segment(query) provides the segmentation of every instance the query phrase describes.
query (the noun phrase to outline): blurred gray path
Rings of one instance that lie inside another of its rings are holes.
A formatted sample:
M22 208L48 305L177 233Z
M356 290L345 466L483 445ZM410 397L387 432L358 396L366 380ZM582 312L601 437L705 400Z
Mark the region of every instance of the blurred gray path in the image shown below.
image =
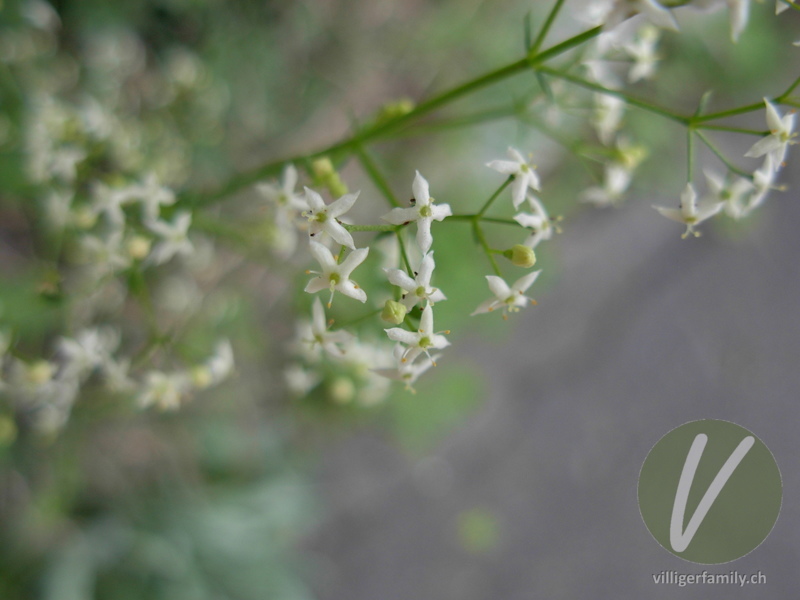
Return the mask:
M358 434L334 446L319 469L319 492L329 511L306 545L316 562L316 590L321 600L469 600L550 598L794 598L800 585L797 567L800 548L798 418L800 414L800 330L798 268L800 257L800 197L794 192L774 196L743 235L735 239L708 226L702 239L681 241L680 226L660 218L645 201L614 211L587 211L572 222L558 241L560 280L539 299L540 307L516 315L521 325L512 339L496 344L460 342L458 353L471 364L485 364L490 394L481 409L423 460L411 459L378 432ZM769 580L766 587L699 586L682 588L655 585L650 575L666 569L695 574L703 568L673 557L655 543L641 521L636 500L637 474L648 451L661 436L677 425L703 417L735 421L759 435L776 456L784 480L784 504L776 529L759 549L732 564L708 568L713 572L762 570ZM459 513L478 507L492 512L499 522L500 540L494 550L478 555L463 549L456 532Z

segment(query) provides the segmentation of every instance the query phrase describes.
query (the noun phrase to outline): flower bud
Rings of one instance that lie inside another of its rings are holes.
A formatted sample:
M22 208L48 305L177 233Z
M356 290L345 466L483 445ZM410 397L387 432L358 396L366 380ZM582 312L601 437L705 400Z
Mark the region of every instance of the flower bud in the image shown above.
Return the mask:
M392 324L398 325L402 323L407 313L406 307L402 304L393 300L387 300L380 317L385 321Z
M503 256L507 258L516 266L525 268L529 268L535 265L536 261L536 256L534 250L527 246L520 244L516 244L510 249L503 252Z
M329 157L323 157L312 161L312 171L315 183L320 186L326 187L334 197L339 197L348 193L348 189L336 171Z

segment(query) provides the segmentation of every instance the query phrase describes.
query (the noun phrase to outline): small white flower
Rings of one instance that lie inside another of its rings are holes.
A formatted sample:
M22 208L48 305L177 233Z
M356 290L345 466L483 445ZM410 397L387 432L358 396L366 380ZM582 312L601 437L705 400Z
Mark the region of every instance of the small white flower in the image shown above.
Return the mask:
M535 281L541 272L541 269L520 277L510 288L501 277L491 275L486 277L490 289L495 297L480 304L472 314L474 315L491 312L499 308L504 308L503 318L507 319L508 312L517 312L529 303L536 304L534 300L524 294Z
M418 378L436 364L440 355L427 356L423 359L412 363L402 361L405 350L402 345L395 345L394 353L396 365L391 368L378 368L372 370L377 374L383 377L394 380L404 382L406 390L416 394L416 390L412 387Z
M683 240L691 234L698 238L701 234L693 228L702 222L718 213L724 206L724 202L705 202L700 205L697 202L697 195L691 183L688 183L681 195L680 209L657 206L653 207L664 216L672 220L682 223L686 225L686 230L682 236Z
M167 411L177 410L191 388L190 379L186 373L180 372L168 374L160 371L150 371L145 376L144 381L137 397L137 402L141 409L154 405L161 410Z
M295 190L298 178L297 170L292 164L288 164L284 168L282 175L282 182L279 186L273 183L261 183L256 186L257 191L268 201L284 211L288 211L294 213L307 210L308 206L305 201Z
M146 222L147 227L161 239L152 250L147 259L147 264L160 265L177 255L188 255L192 253L194 248L188 237L188 233L192 218L191 212L181 211L176 214L172 223L159 220Z
M430 354L430 349L442 349L450 345L449 341L440 333L449 333L449 331L438 333L433 332L433 310L429 303L423 310L418 331L413 332L398 328L385 329L388 337L394 341L399 342L407 347L400 358L400 363L413 363L420 354L425 353L435 367L435 363Z
M765 98L767 124L771 133L754 144L744 156L749 157L758 157L769 154L772 160L773 167L776 171L783 165L788 146L797 143L793 138L797 136L793 131L795 123L795 114L791 112L782 116L771 102Z
M594 186L587 189L581 194L581 201L593 204L597 206L610 206L619 204L631 181L631 170L627 167L619 163L611 162L606 164L604 168L605 174L604 181L602 186Z
M333 357L338 358L342 358L346 353L346 347L355 340L355 335L342 330L334 332L328 331L328 325L323 306L318 296L313 303L312 310L311 335L313 339L305 340L313 345L318 345L326 352Z
M394 225L403 225L416 221L417 227L417 233L416 240L423 253L427 253L432 244L431 226L432 220L441 221L452 214L449 204L435 204L429 193L429 185L426 179L417 171L412 186L412 190L414 194L414 206L409 208L394 208L388 214L383 216L382 219Z
M610 145L613 140L615 135L621 127L626 107L625 101L618 97L607 94L597 93L594 96L595 104L591 119L591 123L597 133L599 139L605 145Z
M605 0L605 15L603 21L607 30L613 29L630 18L640 14L656 27L678 31L677 23L669 10L654 0Z
M81 248L85 255L86 262L96 273L98 278L104 275L122 270L130 266L131 260L123 246L123 232L115 229L104 238L93 235L86 235L80 238Z
M334 241L351 249L356 249L351 235L336 219L351 209L360 193L346 194L329 205L325 204L320 194L306 187L305 196L308 209L304 214L309 222L309 235L313 237L323 233L329 235Z
M215 347L211 356L206 360L204 364L196 368L192 372L192 379L197 388L203 389L218 384L226 379L233 373L234 367L234 357L232 347L229 340L221 340Z
M408 311L421 301L425 300L432 305L447 298L438 288L430 287L430 282L435 266L432 251L424 256L414 279L400 269L384 269L390 282L394 285L399 287L405 292L401 301Z
M541 241L551 239L554 232L561 232L556 223L561 218L551 218L548 214L543 204L536 198L528 193L527 198L528 202L533 211L532 213L520 213L514 216L514 220L524 227L533 229L533 233L529 236L524 245L534 249Z
M298 364L294 363L287 366L284 372L284 380L289 391L293 396L298 397L304 396L320 383L321 379L319 374L303 367Z
M629 83L634 83L643 79L649 79L654 73L659 58L655 51L659 40L660 34L658 29L650 25L645 25L639 32L636 38L621 47L630 57L634 59L634 63L631 68L628 74L628 79Z
M782 0L776 0L776 4L775 15L780 14L791 7L788 4ZM794 0L789 0L790 4L794 4ZM796 45L800 45L799 41Z
M722 202L726 213L734 219L739 219L747 215L748 211L745 201L748 196L753 193L754 189L753 183L746 179L739 177L734 182L729 182L716 173L708 170L704 170L711 196L708 201L712 203Z
M350 273L365 260L369 252L369 248L365 248L353 250L342 263L338 264L331 252L323 245L314 241L310 241L310 251L322 268L322 272L312 271L306 272L318 274L305 286L305 291L309 293L315 293L327 288L332 292L327 306L331 306L334 293L336 291L361 302L366 302L368 296L356 283L350 280Z
M771 190L785 191L786 187L778 186L773 183L776 175L776 171L773 164L771 156L767 154L762 167L753 173L753 185L756 191L751 197L746 208L748 213L762 204Z
M535 167L527 162L520 152L512 147L508 147L507 153L512 160L496 160L489 162L486 166L503 174L514 176L514 180L511 185L512 198L514 207L517 208L523 201L528 188L539 191L540 185L538 176L535 171Z
M120 336L119 332L109 328L97 329L99 328L81 330L74 339L64 337L59 339L57 343L57 350L63 361L64 374L82 379L87 376L95 369L103 367L111 360L111 353L119 346Z

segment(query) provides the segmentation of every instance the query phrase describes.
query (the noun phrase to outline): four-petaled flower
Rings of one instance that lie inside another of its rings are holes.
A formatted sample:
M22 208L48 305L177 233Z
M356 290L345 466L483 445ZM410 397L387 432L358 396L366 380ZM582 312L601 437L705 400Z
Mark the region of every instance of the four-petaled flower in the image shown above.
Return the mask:
M515 215L514 220L524 227L533 229L533 233L526 239L525 245L531 248L535 248L542 240L550 240L554 231L560 232L560 228L553 222L560 220L560 216L554 219L550 217L542 203L536 198L529 194L527 198L529 204L533 210L533 213L519 213Z
M744 156L749 157L759 157L768 154L772 160L773 168L777 171L784 163L785 156L788 146L797 143L793 138L797 136L793 131L795 123L795 113L791 113L781 116L773 104L765 98L767 124L771 133L754 144Z
M383 377L403 382L406 390L416 393L413 385L419 377L436 364L435 362L440 355L437 354L417 361L412 363L402 361L405 350L403 346L399 344L395 346L394 353L396 364L394 368L381 368L373 369L373 372Z
M701 234L693 228L698 225L703 221L717 214L724 206L724 202L703 202L701 206L697 204L697 195L691 183L688 183L681 195L680 209L658 206L654 206L663 216L686 225L686 230L682 236L683 240L691 234L698 238Z
M316 192L305 186L306 200L309 209L304 213L309 222L309 235L313 237L321 233L326 233L336 242L351 249L355 249L353 237L336 219L351 209L357 198L359 193L347 194L327 206L321 196Z
M428 183L418 170L411 188L414 194L414 206L409 208L395 208L381 218L394 225L403 225L415 221L417 225L417 233L416 240L423 253L427 253L431 246L433 240L430 229L433 220L440 221L453 214L449 204L434 204L434 199L430 197Z
M407 346L400 359L400 363L412 363L420 354L425 353L435 367L436 363L429 353L430 349L441 349L449 346L449 341L440 333L433 333L433 310L429 303L423 310L417 333L400 328L385 329L389 338Z
M606 12L603 20L606 29L610 30L630 18L641 13L649 22L658 27L678 31L678 26L669 9L654 0L607 0L605 8Z
M191 213L187 211L180 211L175 216L172 223L161 220L147 221L147 227L161 239L153 249L147 259L148 264L161 265L177 255L188 255L192 253L194 248L187 236L192 219Z
M503 318L507 320L507 312L517 312L529 303L536 304L534 300L524 294L534 282L542 270L537 270L520 278L510 287L501 277L491 275L486 277L490 289L495 297L480 304L472 314L473 315L491 312L498 308L504 308Z
M331 293L330 300L326 305L331 306L334 292L337 291L361 302L366 302L368 296L356 283L350 280L350 273L365 260L370 248L364 248L353 250L342 263L338 264L331 252L323 245L312 240L309 244L311 253L321 266L322 271L308 271L307 273L314 273L318 276L310 280L304 290L309 293L315 293L328 288Z
M504 174L514 176L514 180L511 185L513 204L516 209L525 199L526 190L530 188L538 191L540 185L538 176L535 171L535 166L529 164L518 150L510 146L507 151L508 155L512 160L495 160L490 162L485 165L494 170Z
M414 280L401 269L384 269L390 282L394 285L400 287L405 292L401 301L408 311L423 300L427 300L432 307L436 302L446 299L445 295L437 288L430 287L430 280L435 267L432 251L423 257Z
M725 212L734 219L739 219L747 215L749 211L749 206L745 204L745 199L755 191L753 183L747 179L740 177L732 182L730 182L713 171L705 170L704 173L706 177L709 190L711 194L710 202L714 203L719 202L723 202Z
M329 331L323 306L319 298L317 296L312 307L312 314L311 331L312 339L307 341L314 345L319 344L320 347L331 356L339 358L343 357L346 353L345 347L353 341L355 336L352 334L343 330L333 332Z

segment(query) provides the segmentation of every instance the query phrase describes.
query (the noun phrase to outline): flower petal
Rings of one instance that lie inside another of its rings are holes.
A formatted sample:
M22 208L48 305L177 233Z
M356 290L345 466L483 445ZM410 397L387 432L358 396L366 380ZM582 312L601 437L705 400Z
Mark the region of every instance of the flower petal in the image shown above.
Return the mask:
M538 270L525 275L520 278L513 284L511 289L513 292L524 293L535 281L538 277L542 270Z
M332 254L328 248L321 244L312 240L309 243L309 249L311 253L321 266L324 272L329 273L336 269L337 266Z
M416 240L422 252L426 253L430 250L433 240L431 232L431 218L420 218L417 222L417 231Z
M395 225L402 225L406 223L413 222L420 218L418 208L414 207L409 208L394 208L387 214L382 216L381 219Z
M369 247L351 251L347 257L339 266L338 272L339 272L343 279L347 279L355 268L361 264L366 258L369 252Z
M360 192L354 192L356 193L346 194L328 206L327 212L330 217L336 218L346 213L351 209L358 197Z
M486 277L490 289L499 301L503 301L512 294L511 290L504 280L500 277L491 275Z
M415 199L418 206L423 204L428 205L430 198L429 185L426 179L417 170L412 186L412 190Z

